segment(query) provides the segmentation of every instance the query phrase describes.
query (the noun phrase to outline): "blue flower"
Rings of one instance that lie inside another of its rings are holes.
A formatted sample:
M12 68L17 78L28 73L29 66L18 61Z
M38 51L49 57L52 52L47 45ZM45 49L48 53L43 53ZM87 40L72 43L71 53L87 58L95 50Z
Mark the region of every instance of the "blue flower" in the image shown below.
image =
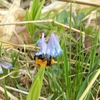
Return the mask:
M56 37L54 33L52 33L48 42L48 44L45 43L44 33L43 32L42 37L39 41L38 39L37 45L38 44L39 47L40 45L40 51L36 53L37 56L40 55L44 54L45 55L48 57L53 56L51 57L56 57L62 54L63 51L62 50L59 44L59 40L57 36Z
M62 50L59 43L58 37L54 35L56 34L52 33L49 40L46 51L46 54L49 56L56 57L62 54Z
M12 65L2 61L0 61L0 74L4 73L3 72L2 67L8 69L12 68Z
M47 44L45 42L44 34L43 32L42 37L39 41L38 39L37 45L38 44L39 47L40 45L40 51L35 54L38 56L42 54L46 55L44 54L46 54L46 50Z

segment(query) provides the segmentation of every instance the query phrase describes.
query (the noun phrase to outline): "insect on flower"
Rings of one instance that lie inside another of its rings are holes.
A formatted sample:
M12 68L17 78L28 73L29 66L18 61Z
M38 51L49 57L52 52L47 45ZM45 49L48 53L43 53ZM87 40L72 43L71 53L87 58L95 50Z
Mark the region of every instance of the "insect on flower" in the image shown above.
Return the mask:
M0 60L0 74L4 73L3 72L2 67L6 69L11 69L12 67L12 65L7 63Z
M63 51L62 50L59 44L59 40L57 36L53 33L52 33L48 42L48 43L45 42L44 33L42 33L42 35L41 39L37 41L38 46L40 46L40 51L36 53L34 59L35 57L36 64L39 68L40 67L44 65L47 67L45 68L47 68L53 64L54 64L55 61L54 61L53 57L56 57L61 55Z

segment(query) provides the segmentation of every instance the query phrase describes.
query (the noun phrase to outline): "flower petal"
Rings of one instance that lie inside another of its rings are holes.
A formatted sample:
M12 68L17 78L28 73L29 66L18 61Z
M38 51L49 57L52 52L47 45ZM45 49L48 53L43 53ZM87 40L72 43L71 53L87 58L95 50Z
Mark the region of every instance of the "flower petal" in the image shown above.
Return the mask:
M40 46L41 46L41 40L40 38L37 42L37 45Z
M52 34L51 35L49 41L47 45L46 54L53 57L55 55L55 51L54 38Z
M62 50L59 44L59 41L57 37L52 33L50 37L49 42L48 42L46 51L47 55L54 57L58 56L62 54Z
M40 45L40 51L35 54L37 55L46 54L46 46L47 46L45 42L44 33L42 33L42 37L38 42L39 47Z
M53 33L52 33L48 42L48 44L45 43L44 33L43 32L42 37L41 39L37 41L38 46L40 46L40 51L35 54L38 56L44 54L45 56L45 53L47 57L53 56L51 57L56 57L62 54L62 50L59 44L59 40L57 36Z
M12 65L4 62L0 62L2 67L6 68L7 69L13 68L12 67Z

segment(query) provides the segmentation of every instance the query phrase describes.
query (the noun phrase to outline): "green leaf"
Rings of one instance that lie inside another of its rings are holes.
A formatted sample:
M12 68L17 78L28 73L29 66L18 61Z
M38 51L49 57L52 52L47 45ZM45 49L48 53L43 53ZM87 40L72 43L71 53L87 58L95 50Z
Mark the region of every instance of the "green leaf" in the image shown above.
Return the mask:
M81 24L85 22L84 20L82 23L82 19L86 16L85 15L84 13L79 13L75 18L75 27L80 27Z
M85 17L84 13L79 13L75 18L75 20L76 22L83 19Z
M36 14L38 9L39 9L40 1L41 0L33 0L32 7L31 6L31 11L30 11L32 15L32 19L35 19Z
M31 24L26 24L26 26L30 34L31 35L32 35L34 30L33 29L32 27L34 26ZM28 21L32 20L32 17L29 12L27 8L26 12L25 19Z
M93 34L93 32L95 28L94 26L89 26L91 27L85 28L83 25L83 30L84 30L86 34Z
M41 68L37 74L36 75L32 84L30 91L28 95L27 100L35 100L33 99L38 100L39 100L40 93L42 86L43 81L42 83L43 79L44 73L45 70L45 67L44 66L42 67Z
M63 10L60 14L57 15L56 20L61 23L66 24L66 23L68 20L68 15L66 11L67 10Z
M61 87L57 81L50 72L49 74L48 72L49 77L51 78L53 83L54 83L54 85L57 89L58 90L61 92L62 92L62 88Z
M37 10L37 12L34 19L37 20L35 19L39 19L41 14L42 8L43 5L45 0L43 0L40 4Z
M40 19L42 8L45 0L41 0L43 1L41 3L40 0L33 0L32 6L30 10L26 10L25 20L32 21L32 20L36 20ZM35 34L36 29L36 25L32 24L27 24L26 26L31 36L33 36L34 32Z
M63 59L64 63L63 67L64 65L63 71L64 69L65 82L66 92L66 96L67 100L71 100L69 99L70 97L70 93L71 81L69 77L70 73L70 68L68 60L68 57L66 49L66 39L64 33L63 35L63 42L62 40L63 44L63 47L62 45L63 49Z

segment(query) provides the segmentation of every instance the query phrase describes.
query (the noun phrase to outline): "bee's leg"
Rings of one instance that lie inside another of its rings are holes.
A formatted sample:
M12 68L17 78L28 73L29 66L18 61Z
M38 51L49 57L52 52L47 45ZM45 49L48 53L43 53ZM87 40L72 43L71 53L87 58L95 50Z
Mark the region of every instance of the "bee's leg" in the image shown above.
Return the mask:
M52 61L52 57L50 55L50 66L53 64L51 63Z
M50 56L51 57L47 58L47 66L51 66L51 61L52 57Z

